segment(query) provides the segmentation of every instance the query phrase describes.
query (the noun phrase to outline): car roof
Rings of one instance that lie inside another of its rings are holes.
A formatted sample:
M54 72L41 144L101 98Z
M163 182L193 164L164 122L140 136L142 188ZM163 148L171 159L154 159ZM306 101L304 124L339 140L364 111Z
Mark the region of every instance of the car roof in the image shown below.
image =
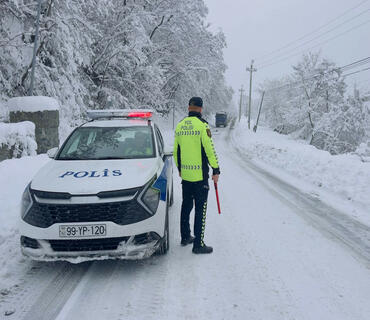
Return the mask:
M82 125L81 127L124 127L143 126L152 126L153 124L152 120L132 119L114 119L110 120L106 119L107 120L96 120L88 122Z

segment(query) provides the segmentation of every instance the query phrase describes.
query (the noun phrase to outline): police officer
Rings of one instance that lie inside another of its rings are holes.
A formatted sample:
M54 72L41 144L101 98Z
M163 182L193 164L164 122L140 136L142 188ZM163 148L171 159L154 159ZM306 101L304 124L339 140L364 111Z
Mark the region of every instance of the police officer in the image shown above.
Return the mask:
M213 248L205 245L204 240L205 222L206 218L207 202L209 187L208 181L209 177L209 164L212 168L212 178L217 184L220 172L218 161L211 135L208 123L201 116L203 104L201 97L192 97L189 102L189 115L178 124L175 131L174 158L179 174L182 179L182 192L183 200L181 210L181 243L183 246L193 243L193 253L200 254L213 252ZM193 207L195 202L195 209L194 232L195 238L191 236L189 221L190 213Z

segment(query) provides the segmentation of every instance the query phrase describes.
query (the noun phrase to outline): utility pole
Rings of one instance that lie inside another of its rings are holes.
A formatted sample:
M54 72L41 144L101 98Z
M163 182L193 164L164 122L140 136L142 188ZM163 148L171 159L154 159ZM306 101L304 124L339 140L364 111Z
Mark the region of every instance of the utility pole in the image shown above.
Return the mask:
M32 62L31 78L29 91L29 95L32 96L33 94L34 80L35 68L36 60L36 56L38 44L39 32L40 18L41 8L41 4L42 0L38 0L37 16L36 21L36 29L34 41L33 55Z
M241 119L242 107L243 95L245 91L243 87L243 86L242 84L241 89L239 89L240 93L240 97L239 112L239 123Z
M261 100L257 119L255 126L254 125L253 131L256 132L257 130L257 128L261 112L264 99L265 93L265 91L263 91Z
M250 80L249 95L249 99L248 116L248 129L250 129L251 111L251 104L252 98L251 100L252 92L252 78L253 72L257 72L257 69L253 68L254 60L253 61L252 59L250 68L247 67L246 70L250 72Z

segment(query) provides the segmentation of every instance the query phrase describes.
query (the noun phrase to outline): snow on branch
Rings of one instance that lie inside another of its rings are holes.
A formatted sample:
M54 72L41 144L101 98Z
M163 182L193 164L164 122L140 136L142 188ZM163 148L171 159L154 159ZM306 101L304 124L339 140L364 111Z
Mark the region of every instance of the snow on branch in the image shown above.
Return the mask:
M17 158L30 155L36 155L37 145L35 141L35 126L32 122L24 121L25 122L13 123L0 123L0 149L4 150L8 150L13 158Z

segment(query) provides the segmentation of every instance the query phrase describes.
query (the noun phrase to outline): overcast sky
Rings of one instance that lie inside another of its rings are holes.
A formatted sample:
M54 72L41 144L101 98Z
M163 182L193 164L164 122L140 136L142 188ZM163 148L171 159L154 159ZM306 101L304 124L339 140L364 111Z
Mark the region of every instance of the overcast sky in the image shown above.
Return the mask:
M244 87L249 86L249 77L245 70L252 58L256 60L256 68L259 69L255 77L256 85L267 78L274 78L283 76L291 71L291 65L295 63L301 55L296 56L272 66L260 69L264 55L282 47L329 22L355 6L360 5L328 26L286 49L268 57L274 61L279 60L278 55L281 59L293 54L305 51L309 48L336 36L363 23L368 23L324 45L318 46L310 51L317 51L321 49L323 56L331 59L340 66L345 65L360 59L370 56L370 1L358 0L259 0L252 1L241 0L205 0L209 10L208 20L212 23L212 30L222 29L227 39L228 47L225 51L225 58L228 69L226 77L228 82L236 92L243 83ZM349 77L351 83L356 80L360 87L370 87L370 69L355 76ZM327 31L327 34L299 48L294 49L301 44ZM369 63L362 68L370 67ZM337 28L339 24L344 24Z

